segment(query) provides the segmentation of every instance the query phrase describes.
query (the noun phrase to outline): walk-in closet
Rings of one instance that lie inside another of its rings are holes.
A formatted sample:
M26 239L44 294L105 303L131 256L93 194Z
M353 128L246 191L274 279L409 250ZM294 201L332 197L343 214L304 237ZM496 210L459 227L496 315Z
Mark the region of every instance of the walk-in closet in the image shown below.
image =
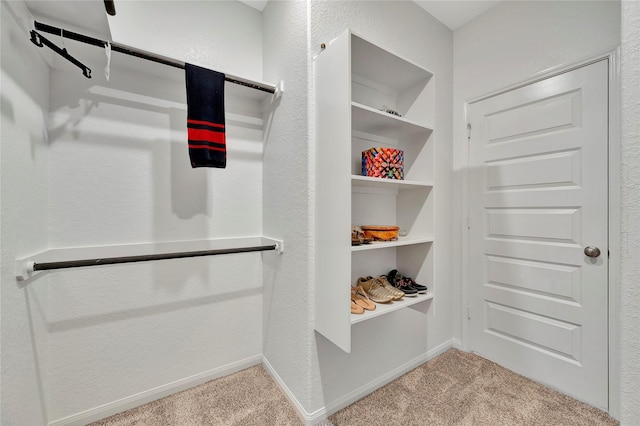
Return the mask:
M287 410L262 409L287 425L291 414L299 424L357 424L356 403L384 386L421 387L422 404L430 404L432 390L415 373L452 362L479 376L493 363L592 407L613 423L632 424L638 417L638 276L638 86L640 9L635 1L280 1L0 0L1 34L1 286L1 425L87 425L220 380L239 391L247 379L265 383L261 397ZM458 386L462 377L438 375L438 386ZM228 424L250 424L249 417L230 415ZM600 192L579 192L593 183Z

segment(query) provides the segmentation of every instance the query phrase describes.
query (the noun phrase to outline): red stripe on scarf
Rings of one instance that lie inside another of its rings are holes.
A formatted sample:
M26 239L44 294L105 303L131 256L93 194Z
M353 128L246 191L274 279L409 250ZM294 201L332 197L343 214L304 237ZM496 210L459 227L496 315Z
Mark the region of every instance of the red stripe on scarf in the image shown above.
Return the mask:
M207 130L199 129L188 128L188 139L190 140L205 141L226 144L225 132L219 132Z

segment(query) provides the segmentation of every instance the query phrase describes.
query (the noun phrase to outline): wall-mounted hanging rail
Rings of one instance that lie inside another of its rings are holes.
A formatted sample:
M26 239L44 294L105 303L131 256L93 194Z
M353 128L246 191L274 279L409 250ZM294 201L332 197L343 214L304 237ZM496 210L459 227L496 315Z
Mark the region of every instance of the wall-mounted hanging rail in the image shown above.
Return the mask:
M181 61L118 43L114 42L109 42L98 39L35 21L34 26L36 30L45 32L91 45L103 48L109 43L112 51L114 51L143 59L174 67L184 69L186 63ZM248 87L265 92L275 94L280 91L275 86L268 84L251 80L225 73L225 80L232 83Z
M37 263L33 262L33 270L37 271L61 269L80 267L94 266L116 264L160 260L207 256L224 254L243 253L261 251L269 251L277 249L277 244L248 247L200 251L169 253L133 256L90 259Z
M109 265L140 262L231 254L270 251L283 252L283 242L263 237L221 240L212 240L185 242L97 247L62 249L55 249L44 252L25 259L17 259L16 264L16 276L19 281L29 278L34 272L72 268ZM123 256L106 256L119 250L126 251L133 253L156 251L160 252L147 254L135 254ZM242 244L261 243L256 245L238 247L227 247L229 244ZM188 248L198 248L198 250L170 251L171 249ZM59 260L70 257L81 257L81 259L73 260ZM213 246L222 246L219 248L210 248ZM93 254L102 256L89 257Z

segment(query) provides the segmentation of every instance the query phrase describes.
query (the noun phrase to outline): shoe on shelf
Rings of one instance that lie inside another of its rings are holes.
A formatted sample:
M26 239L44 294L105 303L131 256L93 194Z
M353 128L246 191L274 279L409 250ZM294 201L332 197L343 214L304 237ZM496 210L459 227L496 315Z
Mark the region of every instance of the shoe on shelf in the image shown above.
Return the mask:
M418 294L423 294L427 293L428 288L424 285L420 285L411 278L402 276L395 268L394 270L390 271L387 276L389 281L395 286L400 285L407 285L411 288L414 288Z
M358 305L367 310L371 311L376 309L376 305L369 297L364 289L361 286L351 287L351 300Z
M380 288L376 292L379 294L384 294L388 296L391 296L391 300L393 300L393 294L383 287L381 283L377 282L377 279L371 276L361 277L357 280L356 285L361 287L367 292L370 297L371 293L371 289ZM374 302L379 303L375 301L375 299Z
M390 302L394 300L394 296L387 291L380 283L379 280L369 276L370 277L362 277L358 278L357 285L362 288L373 302L380 303L386 303Z
M358 305L352 300L351 301L351 314L363 314L364 312L364 308Z
M414 297L418 296L418 289L417 289L410 285L404 280L399 280L393 281L387 277L387 281L394 287L404 292L405 296Z
M352 246L355 246L363 244L370 244L373 240L373 238L369 238L365 237L364 231L359 227L357 226L352 226L351 237L352 242Z
M361 238L356 228L352 226L351 238L352 246L356 246L362 244L363 242L363 238Z
M402 299L405 295L405 292L397 288L390 284L385 275L382 275L377 278L378 282L379 281L383 288L387 289L394 297L394 300L398 300Z

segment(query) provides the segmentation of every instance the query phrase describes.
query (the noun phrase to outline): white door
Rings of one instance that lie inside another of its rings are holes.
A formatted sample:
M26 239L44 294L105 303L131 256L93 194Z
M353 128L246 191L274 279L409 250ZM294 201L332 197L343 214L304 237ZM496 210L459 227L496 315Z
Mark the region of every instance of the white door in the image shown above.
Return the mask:
M599 62L470 104L469 178L469 332L471 350L510 369L604 410L608 408L608 167L608 61Z

